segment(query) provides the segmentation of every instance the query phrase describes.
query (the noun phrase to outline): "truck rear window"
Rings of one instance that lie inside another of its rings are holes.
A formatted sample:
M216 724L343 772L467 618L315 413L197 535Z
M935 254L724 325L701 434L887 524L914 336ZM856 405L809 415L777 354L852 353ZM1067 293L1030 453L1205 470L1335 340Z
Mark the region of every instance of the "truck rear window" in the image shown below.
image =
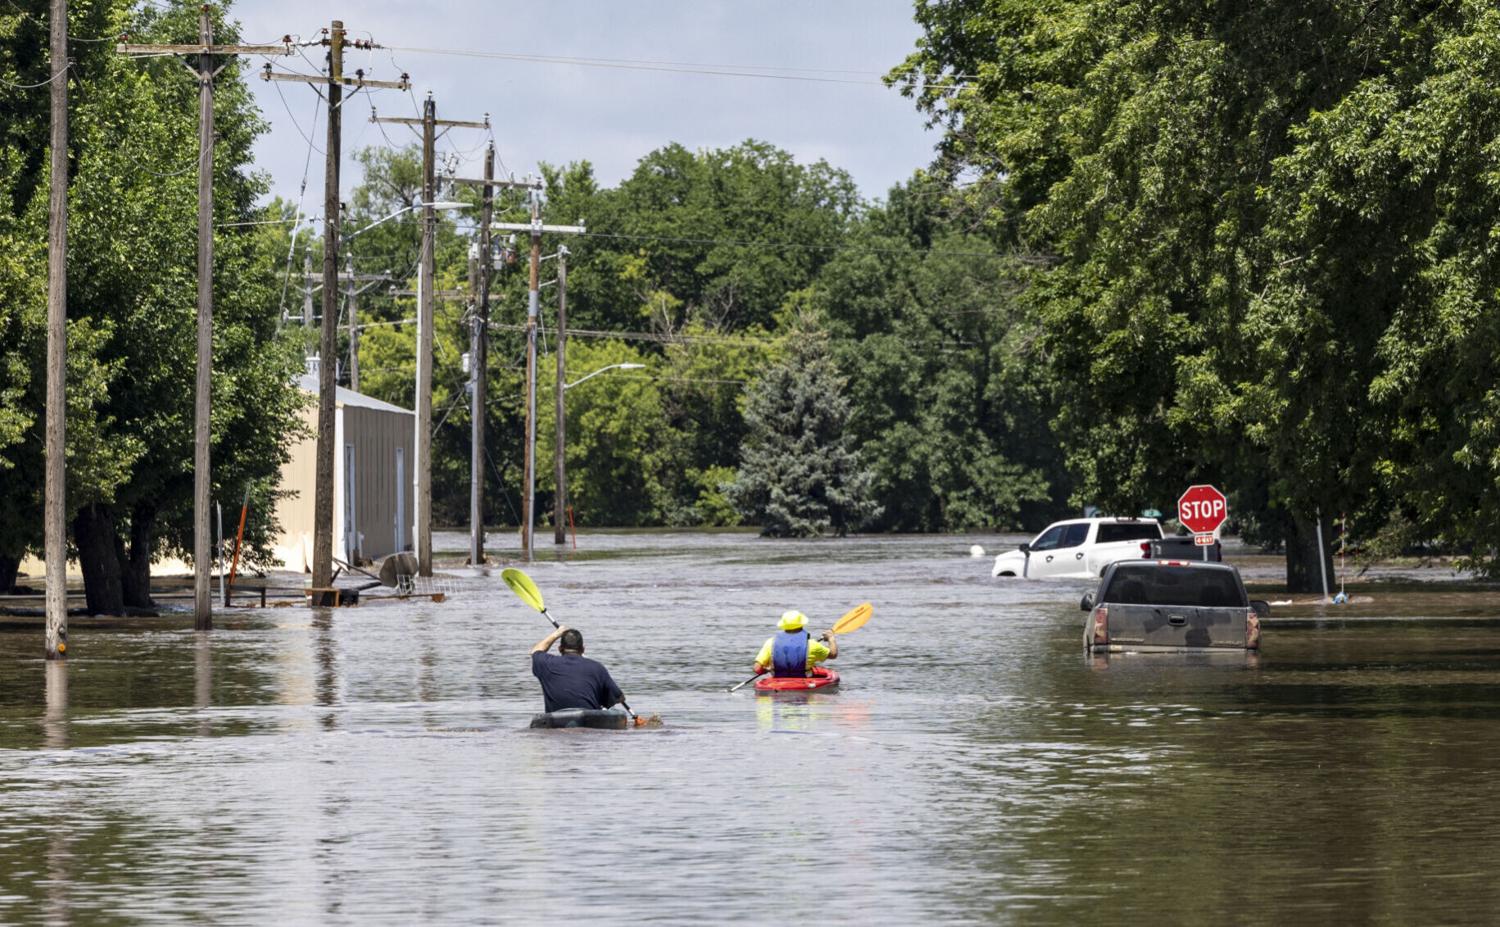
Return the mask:
M1138 540L1154 540L1161 538L1161 531L1155 523L1119 523L1115 524L1101 523L1099 526L1097 542L1101 543Z
M1242 585L1229 570L1201 569L1146 564L1139 567L1133 566L1117 568L1101 601L1106 603L1148 605L1223 607L1248 607Z

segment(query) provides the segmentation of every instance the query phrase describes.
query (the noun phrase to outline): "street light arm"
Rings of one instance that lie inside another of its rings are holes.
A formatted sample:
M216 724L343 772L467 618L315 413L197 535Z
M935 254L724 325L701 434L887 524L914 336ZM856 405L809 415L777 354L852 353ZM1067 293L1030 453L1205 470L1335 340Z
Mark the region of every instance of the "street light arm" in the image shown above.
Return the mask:
M617 363L600 368L571 383L564 384L563 389L567 390L605 372L615 369L642 369L646 365L635 363Z

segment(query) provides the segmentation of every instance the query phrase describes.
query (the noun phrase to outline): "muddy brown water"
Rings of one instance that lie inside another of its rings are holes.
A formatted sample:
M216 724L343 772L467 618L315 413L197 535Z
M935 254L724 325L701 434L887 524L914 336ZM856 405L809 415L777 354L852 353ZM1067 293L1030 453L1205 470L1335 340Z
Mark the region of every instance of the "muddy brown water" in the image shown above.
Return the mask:
M15 924L723 923L775 923L813 916L837 923L1492 923L1500 896L1493 870L1500 811L1500 596L1482 586L1420 583L1443 570L1377 570L1362 579L1355 605L1277 608L1258 657L1083 656L1078 600L1088 583L997 580L966 548L1021 539L930 537L775 543L740 534L604 534L580 538L581 554L559 562L546 544L531 570L555 615L585 631L589 654L606 662L638 711L662 714L662 729L624 732L527 730L539 700L526 653L550 626L508 594L496 571L447 570L447 601L385 602L336 611L235 609L203 636L183 616L73 632L68 664L46 666L37 629L8 625L0 635L0 923ZM819 629L863 599L876 604L873 621L841 642L842 690L792 698L729 694L784 608L807 610ZM1279 580L1279 562L1238 552L1248 578L1267 590ZM463 538L439 535L440 549L461 550Z

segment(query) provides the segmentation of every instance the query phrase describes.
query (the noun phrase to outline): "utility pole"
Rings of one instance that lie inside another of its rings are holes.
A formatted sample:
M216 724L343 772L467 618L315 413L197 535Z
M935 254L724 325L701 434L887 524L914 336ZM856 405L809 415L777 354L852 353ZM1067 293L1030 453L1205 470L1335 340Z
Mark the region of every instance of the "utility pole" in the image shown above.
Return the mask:
M492 252L490 228L493 216L494 171L495 149L492 141L487 148L482 186L482 208L477 260L471 264L470 288L477 296L471 334L471 447L470 564L477 565L484 563L484 467L486 456L485 430L486 426L488 330L489 318L489 293L494 259Z
M533 548L535 476L535 452L537 361L536 341L539 316L539 271L541 251L541 191L535 188L530 195L531 221L528 302L526 329L526 376L525 443L523 474L525 490L522 513L522 544L527 560L531 560Z
M420 261L416 358L416 404L414 486L415 529L414 534L419 576L432 576L431 524L431 388L433 353L434 254L436 221L435 202L435 131L437 126L489 129L488 117L482 122L437 119L435 102L429 92L424 102L422 118L380 117L372 113L371 122L421 126L423 162L422 240Z
M194 505L194 596L195 630L204 631L212 628L210 558L210 423L212 344L214 111L213 104L214 54L199 54L198 59L199 104L197 342L195 401ZM200 12L200 42L206 48L212 45L213 37L209 6L205 4Z
M333 499L336 397L335 369L338 280L338 258L340 243L339 173L341 150L341 106L343 86L407 89L408 81L404 73L399 81L367 81L359 70L352 79L343 75L345 31L342 21L333 20L326 43L329 49L327 77L272 73L269 62L262 73L263 79L307 83L326 87L328 116L325 173L323 299L320 339L318 426L317 430L313 561L312 568L313 605L321 604L333 597L325 591L332 585ZM373 42L355 42L357 48L378 48Z
M559 545L566 544L566 530L564 518L566 506L565 443L565 426L566 420L564 396L565 385L566 306L567 268L568 248L561 246L558 253L558 306L556 338L555 445L554 544Z
M128 55L194 55L197 59L193 72L199 85L198 219L197 278L197 328L194 427L194 598L195 630L205 631L212 628L210 499L211 483L210 444L213 289L213 173L215 138L213 100L214 79L228 63L219 63L220 57L242 54L287 55L292 53L289 36L279 45L214 45L211 7L205 3L201 8L198 45L159 45L119 44L116 52Z
M484 563L483 493L484 467L487 456L485 425L485 410L487 406L487 359L490 311L490 288L494 258L492 254L491 234L493 215L494 188L535 188L536 184L528 182L496 181L493 176L495 151L492 142L487 151L484 177L480 179L453 178L453 182L482 186L483 193L479 251L481 256L478 280L479 304L470 363L475 363L471 417L473 424L471 436L471 564ZM506 247L504 253L507 264L514 259L514 248Z
M524 475L525 490L522 512L522 548L527 560L531 560L533 549L535 457L536 382L537 374L536 339L539 310L539 269L541 257L541 237L542 233L586 234L586 226L550 226L541 223L541 182L529 185L531 193L531 220L529 224L507 223L495 224L496 229L529 232L531 242L529 272L528 314L526 326L527 342L526 367L526 397Z
M51 168L48 237L49 274L48 289L47 384L46 389L44 537L46 569L45 611L46 615L45 649L48 661L65 658L67 630L66 581L65 418L66 403L65 384L66 357L68 122L67 72L69 67L67 36L67 0L52 0L50 14L50 70Z

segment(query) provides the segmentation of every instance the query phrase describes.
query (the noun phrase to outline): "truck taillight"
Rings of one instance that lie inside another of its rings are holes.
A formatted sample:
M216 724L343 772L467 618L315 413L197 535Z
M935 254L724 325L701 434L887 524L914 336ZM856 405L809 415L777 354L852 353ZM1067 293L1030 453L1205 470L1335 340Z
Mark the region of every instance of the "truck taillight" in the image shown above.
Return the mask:
M1140 544L1142 559L1150 559L1151 555L1151 545L1149 541L1147 541Z
M1093 645L1098 646L1106 645L1109 639L1108 632L1107 607L1101 605L1093 611L1093 630L1092 639Z
M1248 608L1246 612L1246 649L1258 649L1261 630L1259 616L1253 608Z

